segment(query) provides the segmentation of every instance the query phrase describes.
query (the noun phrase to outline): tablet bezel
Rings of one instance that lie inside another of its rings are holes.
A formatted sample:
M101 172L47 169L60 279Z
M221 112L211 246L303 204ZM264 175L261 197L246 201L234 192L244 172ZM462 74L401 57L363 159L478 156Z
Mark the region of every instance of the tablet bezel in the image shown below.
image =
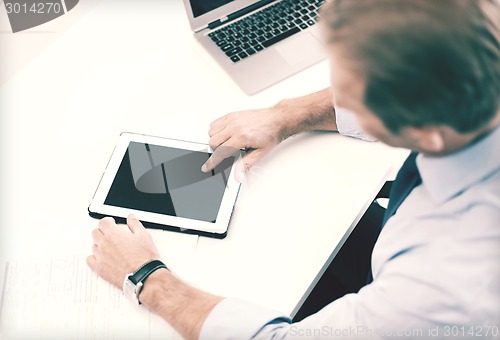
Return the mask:
M230 173L216 220L216 222L209 222L186 218L108 205L104 203L130 142L147 143L153 145L171 147L186 150L204 152L209 153L213 152L209 145L205 144L171 139L126 132L121 135L99 183L91 203L88 208L89 215L96 218L101 218L107 216L115 217L119 222L124 222L127 216L132 213L147 227L161 229L179 231L188 233L222 238L226 236L233 209L239 192L240 184L235 179L234 173L236 162L241 158L241 151L236 155Z

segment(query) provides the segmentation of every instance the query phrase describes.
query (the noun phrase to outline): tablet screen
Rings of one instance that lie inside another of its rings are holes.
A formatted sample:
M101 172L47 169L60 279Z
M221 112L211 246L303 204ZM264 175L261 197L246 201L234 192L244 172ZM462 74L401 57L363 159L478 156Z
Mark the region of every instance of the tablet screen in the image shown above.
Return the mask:
M215 223L234 160L233 156L225 160L209 173L202 172L201 167L211 155L207 152L186 150L131 141L128 146L105 200L105 204L125 208L192 219Z

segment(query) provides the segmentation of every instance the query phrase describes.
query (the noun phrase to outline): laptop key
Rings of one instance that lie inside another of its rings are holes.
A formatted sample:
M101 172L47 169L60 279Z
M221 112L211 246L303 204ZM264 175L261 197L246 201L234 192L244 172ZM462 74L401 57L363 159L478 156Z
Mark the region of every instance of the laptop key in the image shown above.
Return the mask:
M226 50L226 55L229 57L242 51L243 50L239 47L237 47L232 49L231 49L227 51Z
M221 47L222 52L223 51L226 52L234 47L232 44L228 44Z
M246 58L247 56L248 58L248 54L245 52L241 52L243 53L239 53L238 56L242 59Z
M240 58L236 55L234 55L229 58L234 62L236 62L240 60Z
M266 48L296 33L300 32L300 29L296 27L295 27L286 32L283 33L268 40L263 42L262 45Z
M219 46L222 50L222 47L230 43L226 42L228 41L222 40L220 41L219 41L216 43L218 47Z
M245 51L249 54L247 55L252 55L256 53L256 50L252 49L254 48L250 48Z

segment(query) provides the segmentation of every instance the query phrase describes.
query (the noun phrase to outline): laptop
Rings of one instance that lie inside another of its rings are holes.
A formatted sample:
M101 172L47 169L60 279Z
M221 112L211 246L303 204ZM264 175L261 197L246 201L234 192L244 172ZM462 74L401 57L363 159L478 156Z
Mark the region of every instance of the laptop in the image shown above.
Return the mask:
M254 94L304 69L325 59L326 55L320 36L320 29L317 24L319 10L325 1L320 0L184 0L191 28L196 38L201 44L245 93Z

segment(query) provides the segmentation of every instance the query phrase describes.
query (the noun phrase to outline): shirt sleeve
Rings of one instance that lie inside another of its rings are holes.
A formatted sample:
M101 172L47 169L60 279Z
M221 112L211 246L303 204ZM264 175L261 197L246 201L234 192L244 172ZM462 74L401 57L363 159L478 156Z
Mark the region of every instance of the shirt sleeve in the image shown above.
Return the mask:
M478 325L482 327L498 327L497 320L486 317L484 311L497 313L498 307L492 305L496 295L483 287L481 275L472 275L473 285L452 285L463 278L463 260L458 264L454 262L455 257L448 259L450 255L441 249L453 249L449 244L441 244L431 249L421 246L405 249L384 264L382 274L370 284L362 288L358 293L348 294L334 301L318 312L294 324L289 317L278 312L241 300L229 298L222 301L214 308L205 321L199 339L294 339L298 338L313 339L321 338L330 339L344 339L348 338L365 339L426 338L430 337L443 338L452 327L463 327L469 329ZM438 275L435 266L429 265L436 262L444 264L440 267L443 274ZM472 293L468 295L464 293L464 287ZM472 274L485 270L470 270ZM472 261L476 267L480 261Z
M276 311L242 300L234 298L226 298L216 305L205 321L200 334L199 340L226 339L268 339L279 333L284 334L292 322L290 318Z
M388 329L392 324L400 322L402 318L396 311L394 307L378 295L385 295L384 291L372 285L365 286L358 294L349 294L331 303L320 311L306 318L300 322L293 323L289 317L266 308L238 299L228 298L220 302L214 309L205 321L200 336L200 340L219 339L287 339L304 338L308 339L319 338L331 339L359 338L382 339L396 334L396 330ZM398 329L397 332L405 332Z
M336 122L339 133L343 135L360 139L367 141L376 141L376 139L364 132L360 127L358 123L354 114L350 111L341 107L337 107L339 108L335 108Z

